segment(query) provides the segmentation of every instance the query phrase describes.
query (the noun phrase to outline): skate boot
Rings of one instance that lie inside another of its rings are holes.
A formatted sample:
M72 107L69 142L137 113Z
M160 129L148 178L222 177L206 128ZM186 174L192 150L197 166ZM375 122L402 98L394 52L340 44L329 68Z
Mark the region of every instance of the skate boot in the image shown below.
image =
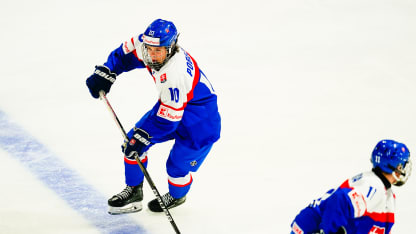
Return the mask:
M108 204L109 208L108 213L113 215L120 214L137 212L141 210L142 210L142 205L141 201L143 200L143 192L142 188L143 186L143 182L142 184L135 186L129 186L127 185L125 189L108 200Z
M161 198L168 209L170 209L180 205L184 203L186 199L186 195L181 198L177 199L171 196L170 193L166 193L165 195L161 196ZM151 211L156 212L162 212L163 210L160 205L157 199L157 198L148 203L148 206Z

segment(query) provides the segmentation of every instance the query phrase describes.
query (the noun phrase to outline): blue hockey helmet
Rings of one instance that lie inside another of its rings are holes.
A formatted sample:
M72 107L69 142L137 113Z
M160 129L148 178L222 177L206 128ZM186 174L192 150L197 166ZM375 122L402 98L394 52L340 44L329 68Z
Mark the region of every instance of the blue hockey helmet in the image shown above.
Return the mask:
M405 183L410 175L411 171L410 153L408 149L405 144L391 140L385 140L378 142L374 149L372 153L371 161L374 168L378 167L384 172L393 175L396 180L396 185L401 185ZM398 173L392 173L396 171Z
M152 46L161 47L159 46L169 47L177 41L178 35L177 29L173 23L169 21L160 19L156 19L158 20L153 21L147 28L143 34L143 43Z
M147 65L154 69L159 70L173 55L176 51L176 45L178 37L178 32L175 26L172 22L166 20L158 19L150 24L142 35L141 38L143 45L142 50L144 61ZM167 52L166 59L162 63L153 61L148 53L147 46L160 47L165 47Z

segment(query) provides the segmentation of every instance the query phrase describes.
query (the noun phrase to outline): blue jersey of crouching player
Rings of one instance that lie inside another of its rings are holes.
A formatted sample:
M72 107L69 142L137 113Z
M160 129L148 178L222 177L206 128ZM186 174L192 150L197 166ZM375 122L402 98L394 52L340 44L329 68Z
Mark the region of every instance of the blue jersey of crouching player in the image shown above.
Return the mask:
M340 234L344 233L353 234L389 234L395 221L394 219L395 205L395 195L392 190L391 185L401 186L406 182L411 173L412 165L408 148L402 143L391 140L383 140L378 143L373 151L371 159L374 168L370 171L359 174L347 180L336 189L329 190L325 195L320 198L315 200L307 207L300 212L292 223L292 229L291 233L298 234L322 233L327 234L335 233Z
M145 62L145 53L141 52L146 46L155 43L154 38L141 34L126 41L111 53L104 65L117 75L134 69L141 68L147 69L156 86L158 93L158 101L134 126L145 131L151 136L151 145L174 139L175 143L171 151L166 165L168 174L169 190L172 196L176 198L182 197L188 192L192 179L190 172L197 170L209 152L214 142L219 139L221 126L217 103L217 96L211 84L193 57L181 47L177 46L173 54L166 63L156 69ZM127 185L134 186L142 183L143 175L135 160L125 157L125 172ZM147 167L147 153L140 155L140 159ZM133 128L127 135L130 140L134 132Z
M395 197L390 184L383 176L379 176L380 172L374 171L365 172L345 181L338 189L331 189L322 197L314 201L307 207L299 213L292 224L292 232L297 234L318 233L322 230L326 233L343 233L339 228L344 226L346 233L375 233L379 234L390 233L390 230L394 223L394 215Z

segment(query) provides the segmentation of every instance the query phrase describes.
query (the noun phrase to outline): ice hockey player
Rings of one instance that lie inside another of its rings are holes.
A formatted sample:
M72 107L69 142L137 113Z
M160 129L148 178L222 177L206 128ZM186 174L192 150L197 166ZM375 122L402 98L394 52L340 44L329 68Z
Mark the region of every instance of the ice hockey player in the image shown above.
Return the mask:
M217 96L209 81L192 56L178 44L178 32L173 22L157 19L148 26L144 33L125 41L120 47L112 51L105 63L95 67L95 72L85 81L93 98L98 98L100 89L107 93L120 74L138 68L146 68L155 83L158 94L158 100L151 110L146 113L127 134L130 142L124 142L122 149L124 154L125 176L126 188L108 200L109 214L118 214L136 212L142 209L144 175L133 157L137 153L141 162L147 168L148 160L147 153L150 147L158 143L174 140L174 144L167 159L166 166L168 177L168 193L161 196L168 208L173 208L185 202L186 196L193 181L191 173L197 171L210 151L213 145L220 137L221 122L217 104ZM156 198L148 203L148 208L154 212L163 212ZM137 102L133 101L127 101L126 105L130 105L133 110ZM141 92L139 87L125 92Z
M369 233L385 234L389 234L394 223L395 201L395 196L390 185L402 186L410 176L412 167L409 150L404 144L391 140L383 140L378 142L372 153L371 160L373 166L372 170L357 175L347 180L336 189L331 189L322 197L314 201L297 215L291 226L291 234L309 234L313 233L328 234L334 233L341 234Z

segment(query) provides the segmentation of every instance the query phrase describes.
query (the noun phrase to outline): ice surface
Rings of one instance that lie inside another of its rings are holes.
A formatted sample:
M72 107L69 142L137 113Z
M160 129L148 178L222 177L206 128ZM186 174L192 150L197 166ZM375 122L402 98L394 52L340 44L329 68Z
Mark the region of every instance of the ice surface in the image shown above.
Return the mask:
M347 0L241 1L135 1L131 0L113 1L52 1L4 0L0 9L0 67L2 71L0 89L0 146L0 180L2 188L0 203L0 233L174 233L164 214L153 214L147 210L127 216L110 216L105 213L107 199L124 188L123 165L120 150L122 138L105 107L100 101L91 98L84 81L93 71L94 65L103 63L111 51L132 36L141 33L150 22L159 17L174 21L180 32L179 42L198 62L218 93L223 125L222 138L215 146L199 172L193 175L194 183L185 204L170 211L182 233L288 233L290 223L299 210L331 187L337 186L345 179L370 168L369 156L377 140L390 138L405 142L412 153L416 149L415 120L416 81L414 65L416 61L416 3L412 1ZM119 76L108 97L125 128L129 129L156 101L156 91L147 72L138 70ZM404 187L395 189L397 197L396 223L392 233L408 233L413 227L415 180L412 176ZM154 146L149 155L149 172L162 195L168 189L164 165L171 143ZM154 198L150 188L145 186L145 203Z

